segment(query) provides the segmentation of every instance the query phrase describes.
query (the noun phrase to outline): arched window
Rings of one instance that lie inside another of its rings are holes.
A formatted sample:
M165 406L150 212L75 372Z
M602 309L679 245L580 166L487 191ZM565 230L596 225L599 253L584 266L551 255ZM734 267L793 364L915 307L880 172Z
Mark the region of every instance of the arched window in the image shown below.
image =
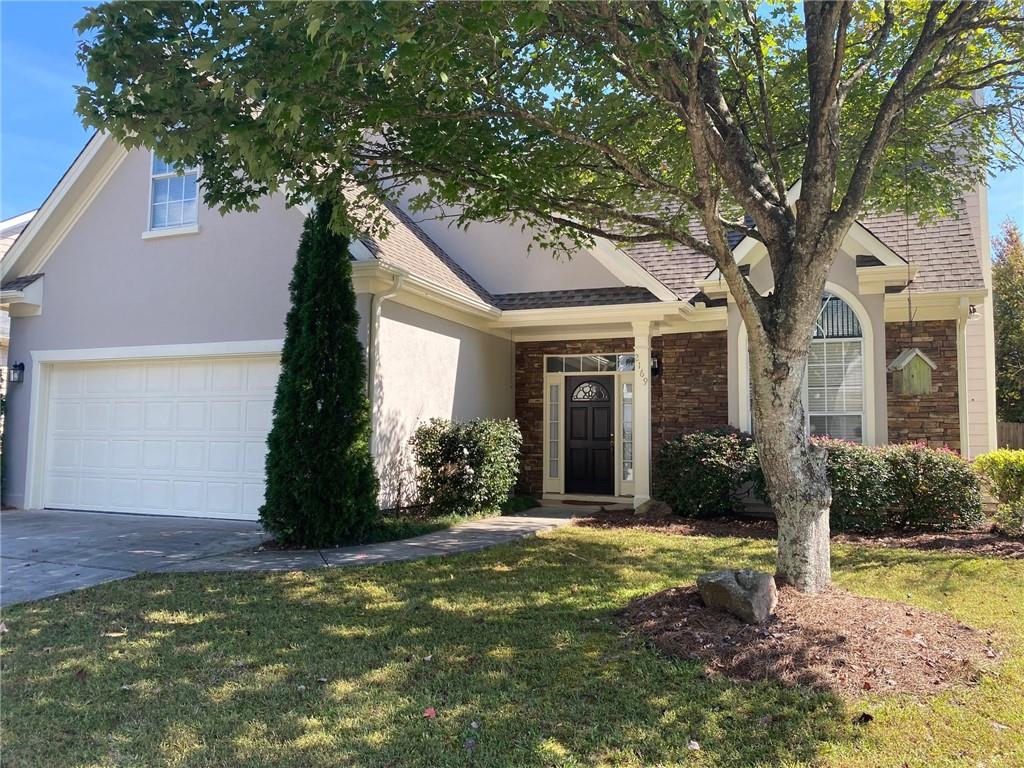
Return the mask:
M807 374L805 378L808 425L810 433L859 442L864 440L864 375L863 334L860 322L852 308L843 300L831 294L825 294L815 326L808 361Z
M814 326L805 379L804 403L809 433L857 442L864 442L865 376L863 331L859 318L849 304L837 296L827 293L822 298L820 311ZM748 396L749 414L753 412L752 403L753 391L751 385ZM751 414L751 429L756 428Z
M609 394L603 385L595 381L585 381L576 387L571 396L571 400L575 402L600 401L605 401L609 400Z

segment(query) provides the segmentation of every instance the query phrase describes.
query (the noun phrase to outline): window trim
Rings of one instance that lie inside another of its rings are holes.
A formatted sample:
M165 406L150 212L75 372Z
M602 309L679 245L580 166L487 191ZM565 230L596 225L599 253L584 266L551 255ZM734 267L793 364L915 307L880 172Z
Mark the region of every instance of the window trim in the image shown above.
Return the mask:
M866 444L866 432L867 414L864 408L866 400L865 394L868 384L864 369L865 349L862 324L862 335L858 337L834 338L812 338L811 344L830 345L844 345L850 343L856 343L860 346L862 381L861 397L862 403L862 409L858 411L849 410L818 412L812 413L810 408L808 375L805 370L802 393L805 416L805 428L811 437L811 417L824 417L859 416L861 420L861 443Z
M154 163L158 156L155 150L150 150L148 173L148 201L146 215L146 226L141 236L145 240L199 233L199 203L201 199L198 188L200 173L200 166L193 166L185 169L185 173L195 172L197 184L196 209L196 219L191 223L165 227L153 227L153 204L154 182L159 179L185 175L177 171L160 173L154 173Z
M822 293L830 293L847 303L857 317L861 327L864 387L863 394L863 445L873 446L878 444L877 421L875 402L876 387L875 378L875 327L866 309L858 296L845 288L827 281ZM750 391L751 385L748 342L745 324L741 320L736 338L737 364L737 388L730 387L730 397L736 397L737 426L748 433L751 429L752 419L750 404Z

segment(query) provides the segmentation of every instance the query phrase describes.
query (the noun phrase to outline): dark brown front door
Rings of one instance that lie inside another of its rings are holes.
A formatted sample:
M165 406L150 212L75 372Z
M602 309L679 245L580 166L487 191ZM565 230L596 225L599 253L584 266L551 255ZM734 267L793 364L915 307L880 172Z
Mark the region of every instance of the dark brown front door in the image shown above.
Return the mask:
M614 376L575 376L566 378L566 466L565 493L614 494L613 458L614 400Z

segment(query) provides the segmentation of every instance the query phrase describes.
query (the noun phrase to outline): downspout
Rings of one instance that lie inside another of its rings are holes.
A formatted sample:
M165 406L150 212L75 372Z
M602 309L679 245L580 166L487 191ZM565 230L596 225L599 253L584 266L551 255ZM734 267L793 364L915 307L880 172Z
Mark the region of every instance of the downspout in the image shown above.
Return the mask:
M967 325L970 315L970 303L966 297L961 297L959 305L959 310L957 322L957 362L959 426L960 432L960 454L966 459L970 457L968 404L969 402L967 380L966 340Z
M379 356L379 328L383 302L393 297L399 293L404 283L404 276L399 274L394 276L391 288L384 293L372 295L370 317L368 327L367 354L367 395L370 409L371 429L371 454L376 460L377 452L377 413L376 392L377 372Z

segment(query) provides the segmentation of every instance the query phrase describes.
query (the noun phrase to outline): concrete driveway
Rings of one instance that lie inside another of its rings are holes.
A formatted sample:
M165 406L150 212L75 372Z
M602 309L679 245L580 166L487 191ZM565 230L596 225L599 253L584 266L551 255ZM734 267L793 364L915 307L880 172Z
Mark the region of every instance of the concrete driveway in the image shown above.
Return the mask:
M194 560L253 548L267 537L258 523L238 521L74 511L42 510L8 510L0 513L0 605L33 600L117 579L126 578L143 571L159 571Z

